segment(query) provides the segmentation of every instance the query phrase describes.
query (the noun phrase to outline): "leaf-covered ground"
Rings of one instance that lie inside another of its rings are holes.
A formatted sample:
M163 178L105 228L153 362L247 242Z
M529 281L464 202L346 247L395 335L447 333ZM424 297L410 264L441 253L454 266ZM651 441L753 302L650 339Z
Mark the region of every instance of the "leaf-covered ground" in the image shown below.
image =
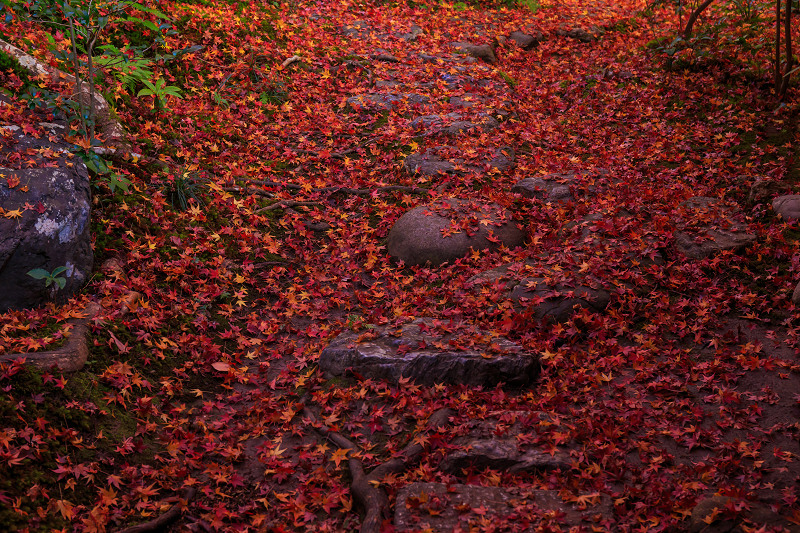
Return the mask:
M769 508L800 525L798 310L790 303L800 260L800 232L774 215L768 200L747 198L753 182L765 175L787 193L797 185L795 93L781 104L772 96L770 67L766 24L722 23L714 11L703 27L719 26L707 48L681 51L666 65L657 39L674 35L678 24L673 10L645 11L644 2L546 2L536 11L429 2L168 3L178 33L168 38L166 50L200 44L205 48L159 67L159 73L186 95L157 110L151 97L131 97L122 85L105 87L143 159L112 162L134 185L129 193L96 190L94 220L97 274L81 296L61 306L0 316L3 353L24 352L55 344L65 333L63 323L89 300L103 301L106 311L93 321L91 360L77 374L40 373L16 364L0 366L0 522L10 530L117 531L167 512L185 487L197 488L175 530L214 531L352 531L363 515L351 496L347 453L315 431L306 410L359 445L363 465L370 470L414 440L427 446L418 463L381 481L392 506L398 489L417 480L558 491L565 501L611 499L613 512L595 526L601 530L654 531L686 528L692 507L715 492ZM543 361L538 383L523 391L445 386L396 385L350 377L326 380L315 366L320 352L339 332L403 324L417 317L438 317L467 345L479 329L514 340ZM496 81L480 89L511 117L498 129L446 141L469 162L508 145L517 152L513 169L465 178L411 176L402 166L407 154L444 143L408 125L423 110L408 100L383 113L361 113L346 104L351 96L375 92L378 80L393 80L404 92L425 92L424 114L446 113L458 90L443 81L450 72L422 57L450 55L452 41L488 43L499 38L497 65L471 64L470 76ZM478 253L437 268L399 266L386 254L386 235L398 217L413 206L451 196L507 206L530 236L525 247ZM579 312L566 325L543 322L513 305L498 285L475 291L468 279L498 265L532 259L560 281L588 272L614 289L611 302L603 313ZM441 459L481 420L494 421L496 433L545 452L567 451L570 464L554 471L518 473L468 468L454 475L439 470ZM692 261L673 250L674 228L687 214L680 203L693 196L717 197L737 207L757 241L745 250ZM508 192L520 178L573 172L588 194L565 204L527 200ZM557 526L526 505L505 518L473 522L475 531L525 531ZM43 29L15 20L1 28L12 41L45 59ZM593 213L605 214L588 244L561 227ZM503 37L520 30L540 30L546 39L527 52ZM4 123L36 128L18 104L0 109ZM606 31L590 44L561 35L559 31L596 26ZM444 406L454 411L448 425L431 431L425 421ZM118 309L129 290L143 296L124 317ZM399 38L416 24L423 31L415 41ZM646 260L657 252L665 256L663 265ZM100 267L113 257L121 270Z

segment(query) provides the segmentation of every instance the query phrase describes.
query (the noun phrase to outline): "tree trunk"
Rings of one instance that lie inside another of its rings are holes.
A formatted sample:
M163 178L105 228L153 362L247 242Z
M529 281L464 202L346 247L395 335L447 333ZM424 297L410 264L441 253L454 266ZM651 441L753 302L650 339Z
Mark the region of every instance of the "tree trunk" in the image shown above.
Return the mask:
M792 45L791 36L791 20L792 0L786 0L784 22L784 30L785 52L786 58L783 77L779 93L780 99L783 99L788 89L789 82L793 65Z
M713 3L713 0L704 0L692 13L687 21L687 23L683 33L684 33L684 38L688 39L691 35L692 30L693 26L703 11Z
M775 27L775 50L774 83L776 94L780 91L782 80L780 55L781 35L781 0L776 0L775 5L776 26Z

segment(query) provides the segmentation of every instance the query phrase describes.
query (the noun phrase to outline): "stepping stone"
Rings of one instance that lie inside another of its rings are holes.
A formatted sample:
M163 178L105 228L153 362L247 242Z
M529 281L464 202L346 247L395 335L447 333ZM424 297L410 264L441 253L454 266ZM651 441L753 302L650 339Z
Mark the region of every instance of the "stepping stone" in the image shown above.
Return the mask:
M419 37L424 34L424 30L417 25L412 25L409 30L409 31L400 35L400 38L408 42L412 42L416 41Z
M603 495L592 495L586 509L582 510L574 503L563 502L557 491L526 489L510 489L458 484L430 483L411 483L398 490L395 511L394 526L397 531L404 532L425 530L440 533L459 531L485 530L506 520L511 524L515 520L512 516L517 509L524 508L531 511L550 512L558 515L558 519L553 519L552 526L559 526L565 529L582 527L588 530L594 525L603 530L611 530L613 511L610 497Z
M347 105L356 111L370 110L385 111L389 111L403 104L412 104L421 105L429 102L429 98L420 94L412 93L375 93L353 96L347 99Z
M791 222L800 219L800 195L785 195L775 198L772 202L772 206L775 211L779 215L785 220Z
M516 183L512 188L512 193L517 193L526 198L542 200L550 202L568 202L574 199L571 190L571 186L574 182L575 174L550 174L542 177L525 178Z
M603 29L596 26L592 26L585 29L583 28L563 29L556 31L556 34L560 36L565 36L585 43L589 43L597 40L605 33Z
M778 530L793 533L800 533L800 525L790 519L771 510L767 504L719 495L715 495L702 500L692 509L687 530L691 533L698 533L751 531L756 529L773 531Z
M530 50L536 47L540 42L544 40L544 35L540 32L536 31L531 34L520 31L514 31L509 35L509 39L515 43L516 45L524 50Z
M423 205L410 210L400 217L389 232L387 245L388 253L396 259L404 262L407 266L426 265L437 266L467 256L471 250L493 250L502 245L512 248L520 245L524 242L525 234L511 218L511 213L496 204L490 203L475 207L465 200L450 199L433 204Z
M341 34L347 37L356 39L369 37L375 32L368 23L364 21L355 21L352 25L341 26L338 29Z
M411 174L419 174L428 176L451 175L458 172L454 163L447 161L436 155L428 152L414 153L406 157L403 164L405 170Z
M684 220L678 223L678 230L674 234L676 250L693 259L703 259L716 253L729 250L737 251L755 242L756 236L748 232L746 225L735 219L735 213L718 199L706 197L693 197L682 203L685 213ZM694 223L695 219L708 219L712 215L715 222L698 224Z
M454 42L450 45L458 51L480 60L484 61L490 64L494 64L498 62L496 57L494 47L488 44L478 45L462 42Z
M553 455L537 450L520 451L516 438L510 438L506 439L492 438L490 439L476 439L461 443L454 442L464 448L452 452L443 459L439 466L440 470L456 475L460 475L464 469L471 467L480 470L487 468L512 472L529 472L545 470L566 469L570 467L570 457L568 453L561 451Z
M486 116L482 122L462 121L456 121L450 124L444 131L449 135L455 136L465 132L471 132L480 130L486 132L493 130L499 126L499 121L490 116Z
M756 178L753 182L748 193L747 203L752 204L762 203L774 197L780 193L785 191L786 187L786 183L763 176Z
M397 384L401 378L408 378L421 385L431 386L437 383L460 384L475 386L493 387L502 382L511 387L517 388L527 386L537 378L540 368L538 356L522 350L520 346L506 339L495 337L485 349L476 348L464 350L449 347L450 336L436 333L434 319L418 319L393 332L382 326L373 329L368 338L363 333L345 332L338 336L320 353L319 370L334 376L343 376L349 371L368 379L385 380Z
M528 277L512 271L521 271L518 264L508 264L479 274L469 279L467 284L477 289L497 283L503 284L509 298L522 308L532 308L534 316L542 320L562 323L566 322L579 310L584 309L595 312L601 312L611 300L611 293L599 286L600 282L584 276L584 280L578 280L572 285L548 283L544 277Z
M493 171L505 172L514 164L514 151L509 147L505 147L495 151L491 159L475 164L467 164L463 158L458 157L447 160L437 154L437 149L433 148L407 156L404 162L404 169L411 174L419 174L429 176L436 176L446 174L473 173L480 174ZM447 147L438 147L444 151Z

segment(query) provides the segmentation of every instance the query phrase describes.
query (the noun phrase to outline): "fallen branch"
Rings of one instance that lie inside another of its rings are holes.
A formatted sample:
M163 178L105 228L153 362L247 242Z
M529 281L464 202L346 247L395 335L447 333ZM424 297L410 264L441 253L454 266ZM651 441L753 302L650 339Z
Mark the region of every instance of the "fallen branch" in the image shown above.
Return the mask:
M166 512L160 516L147 522L121 530L119 533L146 533L164 530L168 526L177 520L183 510L194 497L197 490L193 487L189 487L184 490L183 497Z
M256 213L260 213L278 209L283 209L291 207L302 206L313 206L320 204L317 202L307 202L299 201L283 200L285 201L280 201L255 211Z
M389 510L388 499L384 491L380 487L380 482L386 475L404 470L424 451L424 446L413 442L404 447L398 456L378 466L371 473L366 474L362 462L353 455L359 450L357 445L339 433L319 423L315 415L309 408L305 406L304 414L311 422L312 426L327 439L342 449L346 449L352 452L348 461L348 466L352 477L351 490L355 500L365 509L365 516L360 529L360 533L379 533L384 519L388 517ZM431 428L443 427L454 413L449 409L443 408L432 414L428 421Z

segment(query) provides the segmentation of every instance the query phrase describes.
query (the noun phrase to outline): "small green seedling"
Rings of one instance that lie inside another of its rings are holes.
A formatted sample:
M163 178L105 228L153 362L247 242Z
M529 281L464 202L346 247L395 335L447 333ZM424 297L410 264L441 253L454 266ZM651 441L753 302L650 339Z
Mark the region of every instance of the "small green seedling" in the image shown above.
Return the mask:
M66 278L60 275L67 270L67 266L61 266L56 268L51 272L41 268L34 269L27 272L27 275L38 280L45 280L45 286L50 287L54 282L59 288L63 289L66 284Z

